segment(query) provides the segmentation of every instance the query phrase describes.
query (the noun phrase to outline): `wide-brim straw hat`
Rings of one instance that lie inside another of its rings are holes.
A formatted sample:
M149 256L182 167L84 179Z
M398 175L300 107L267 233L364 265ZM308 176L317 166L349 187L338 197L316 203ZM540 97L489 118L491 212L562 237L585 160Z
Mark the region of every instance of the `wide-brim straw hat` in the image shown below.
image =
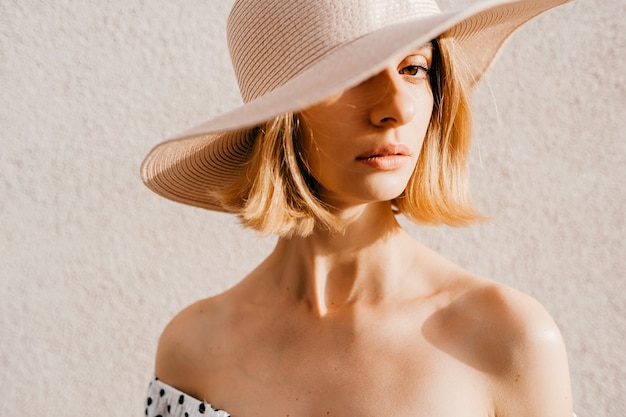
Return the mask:
M141 176L147 186L159 195L175 201L212 210L227 211L214 196L214 192L232 184L247 162L254 142L250 129L281 114L300 111L328 97L358 84L383 70L391 60L440 36L454 38L473 69L472 79L477 83L488 68L504 42L519 26L541 13L571 0L501 0L481 2L459 10L441 12L434 0L236 0L228 19L228 45L244 104L226 113L205 122L158 145L148 155L141 166Z

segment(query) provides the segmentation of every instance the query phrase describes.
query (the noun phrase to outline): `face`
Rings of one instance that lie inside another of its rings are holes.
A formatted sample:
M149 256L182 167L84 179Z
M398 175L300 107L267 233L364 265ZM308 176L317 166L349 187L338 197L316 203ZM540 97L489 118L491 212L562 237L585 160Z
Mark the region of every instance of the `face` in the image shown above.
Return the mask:
M433 108L433 98L428 72L432 62L432 49L428 44L392 62L380 73L357 86L332 97L301 112L300 119L302 124L305 160L312 175L319 183L319 193L322 200L339 209L371 202L389 201L397 197L404 191L415 167L430 120Z

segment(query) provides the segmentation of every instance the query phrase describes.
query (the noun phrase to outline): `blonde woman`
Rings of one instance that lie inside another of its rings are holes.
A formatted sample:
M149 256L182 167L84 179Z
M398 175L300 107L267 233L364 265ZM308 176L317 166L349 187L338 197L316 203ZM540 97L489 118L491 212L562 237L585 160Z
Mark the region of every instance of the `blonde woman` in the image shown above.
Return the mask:
M162 196L190 205L234 213L244 226L280 237L273 253L243 280L225 293L194 303L175 317L164 331L159 342L154 380L150 385L146 407L148 416L333 416L568 417L573 414L566 354L558 328L542 306L529 296L469 272L441 257L408 235L395 219L400 214L418 223L465 226L481 219L466 194L467 166L471 134L470 95L505 39L523 22L566 1L494 1L443 14L432 0L395 1L389 0L237 0L228 23L229 46L245 105L156 146L143 163L142 176L147 185Z

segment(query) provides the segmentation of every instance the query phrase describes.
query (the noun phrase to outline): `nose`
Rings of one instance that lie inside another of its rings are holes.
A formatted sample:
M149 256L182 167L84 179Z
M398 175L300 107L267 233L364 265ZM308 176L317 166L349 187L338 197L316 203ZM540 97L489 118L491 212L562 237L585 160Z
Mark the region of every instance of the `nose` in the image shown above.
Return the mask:
M370 110L370 121L373 126L386 128L387 127L397 127L409 123L414 117L416 113L416 107L415 98L410 92L405 82L395 69L388 68L370 79L367 83L371 89L370 92L372 100Z

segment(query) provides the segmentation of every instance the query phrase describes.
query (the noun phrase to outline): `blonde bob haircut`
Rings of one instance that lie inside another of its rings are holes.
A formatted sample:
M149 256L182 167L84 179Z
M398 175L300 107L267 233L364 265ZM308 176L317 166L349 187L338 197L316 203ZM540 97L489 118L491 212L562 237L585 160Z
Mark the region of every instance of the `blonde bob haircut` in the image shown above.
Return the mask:
M434 101L432 116L415 169L403 193L392 202L396 212L401 213L416 224L465 226L482 219L470 201L468 193L468 164L471 141L472 122L470 97L473 80L469 79L468 63L450 38L441 37L433 41L433 62L429 72ZM250 132L254 145L248 162L237 179L226 188L215 194L224 207L236 213L243 225L258 230L264 235L274 234L282 237L307 236L317 227L341 233L342 226L329 207L317 197L318 184L308 171L301 144L302 135L297 114L287 113L254 128Z

